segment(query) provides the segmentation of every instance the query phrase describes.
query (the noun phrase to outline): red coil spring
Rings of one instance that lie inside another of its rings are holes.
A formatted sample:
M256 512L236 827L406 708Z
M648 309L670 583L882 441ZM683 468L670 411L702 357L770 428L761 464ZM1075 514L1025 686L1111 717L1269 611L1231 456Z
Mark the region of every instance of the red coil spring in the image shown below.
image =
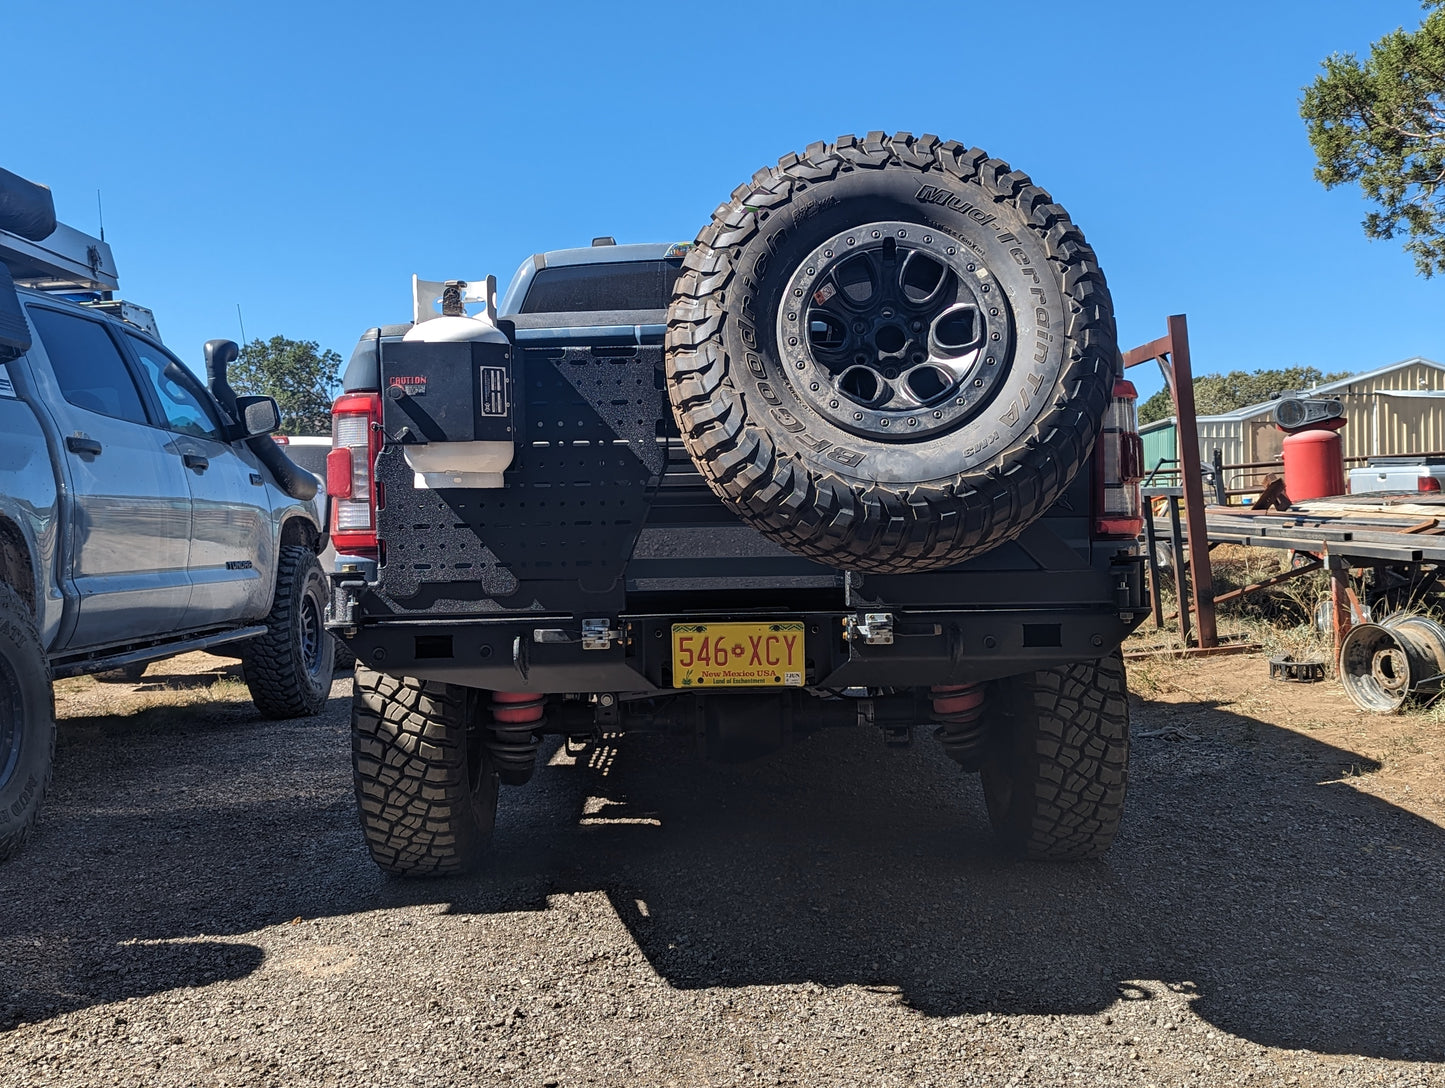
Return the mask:
M541 721L544 715L545 696L537 693L521 692L504 692L498 691L492 693L492 713L495 722L503 724L527 724Z
M931 690L934 721L963 725L975 723L981 715L985 694L982 684L964 685L934 685Z
M493 721L485 741L502 782L512 785L522 784L530 778L533 772L540 740L533 728L544 722L545 696L537 693L493 692L490 709Z
M934 734L941 742L947 755L968 769L977 769L983 758L987 733L983 717L986 689L982 684L936 685L931 688L933 720L941 724Z

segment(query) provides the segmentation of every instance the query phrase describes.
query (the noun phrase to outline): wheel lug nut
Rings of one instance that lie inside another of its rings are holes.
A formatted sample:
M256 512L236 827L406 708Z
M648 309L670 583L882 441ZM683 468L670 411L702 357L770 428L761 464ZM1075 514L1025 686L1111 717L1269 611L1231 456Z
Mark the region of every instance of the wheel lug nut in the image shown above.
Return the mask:
M855 412L854 417L855 421L860 421L864 418L863 413L859 412Z
M911 325L912 330L916 332L921 330L923 326L921 321L913 321Z
M819 383L815 382L811 382L809 386L810 390L815 391L819 390Z

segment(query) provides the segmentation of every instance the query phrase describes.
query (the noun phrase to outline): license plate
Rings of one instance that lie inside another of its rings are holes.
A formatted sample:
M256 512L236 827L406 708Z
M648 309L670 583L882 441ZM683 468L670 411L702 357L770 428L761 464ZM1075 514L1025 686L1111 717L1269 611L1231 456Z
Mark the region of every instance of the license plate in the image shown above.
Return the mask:
M673 687L781 686L802 687L805 669L804 624L800 622L732 623L674 624L672 630Z

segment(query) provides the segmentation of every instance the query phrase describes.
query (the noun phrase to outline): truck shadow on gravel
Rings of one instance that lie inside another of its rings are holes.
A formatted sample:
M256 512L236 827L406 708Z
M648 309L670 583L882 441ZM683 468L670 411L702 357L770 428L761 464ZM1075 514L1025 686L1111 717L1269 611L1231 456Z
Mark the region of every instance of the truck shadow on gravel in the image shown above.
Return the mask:
M885 750L873 736L849 730L816 735L769 759L734 767L702 763L681 742L640 737L592 755L591 766L543 768L529 788L505 792L492 872L482 877L421 883L384 878L364 858L351 805L344 710L311 722L220 722L144 732L63 730L54 797L35 842L1 871L0 1025L34 1021L104 1002L242 978L263 967L263 950L246 936L271 925L422 904L455 916L547 911L551 895L603 891L658 975L677 988L818 984L874 986L929 1016L976 1012L1084 1015L1175 991L1215 1027L1264 1045L1400 1059L1445 1061L1445 830L1355 789L1344 776L1372 769L1359 755L1210 706L1134 705L1139 732L1182 721L1197 739L1140 738L1135 744L1130 812L1115 851L1103 862L1061 867L1007 864L992 850L976 780L958 773L925 736L907 751Z

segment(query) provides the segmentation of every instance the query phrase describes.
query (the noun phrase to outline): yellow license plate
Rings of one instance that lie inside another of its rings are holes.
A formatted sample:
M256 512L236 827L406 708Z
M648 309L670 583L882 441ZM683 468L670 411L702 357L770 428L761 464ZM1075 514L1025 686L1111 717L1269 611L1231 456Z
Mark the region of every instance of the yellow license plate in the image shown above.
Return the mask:
M803 687L805 669L804 624L800 622L732 623L674 624L672 630L673 687L780 686Z

